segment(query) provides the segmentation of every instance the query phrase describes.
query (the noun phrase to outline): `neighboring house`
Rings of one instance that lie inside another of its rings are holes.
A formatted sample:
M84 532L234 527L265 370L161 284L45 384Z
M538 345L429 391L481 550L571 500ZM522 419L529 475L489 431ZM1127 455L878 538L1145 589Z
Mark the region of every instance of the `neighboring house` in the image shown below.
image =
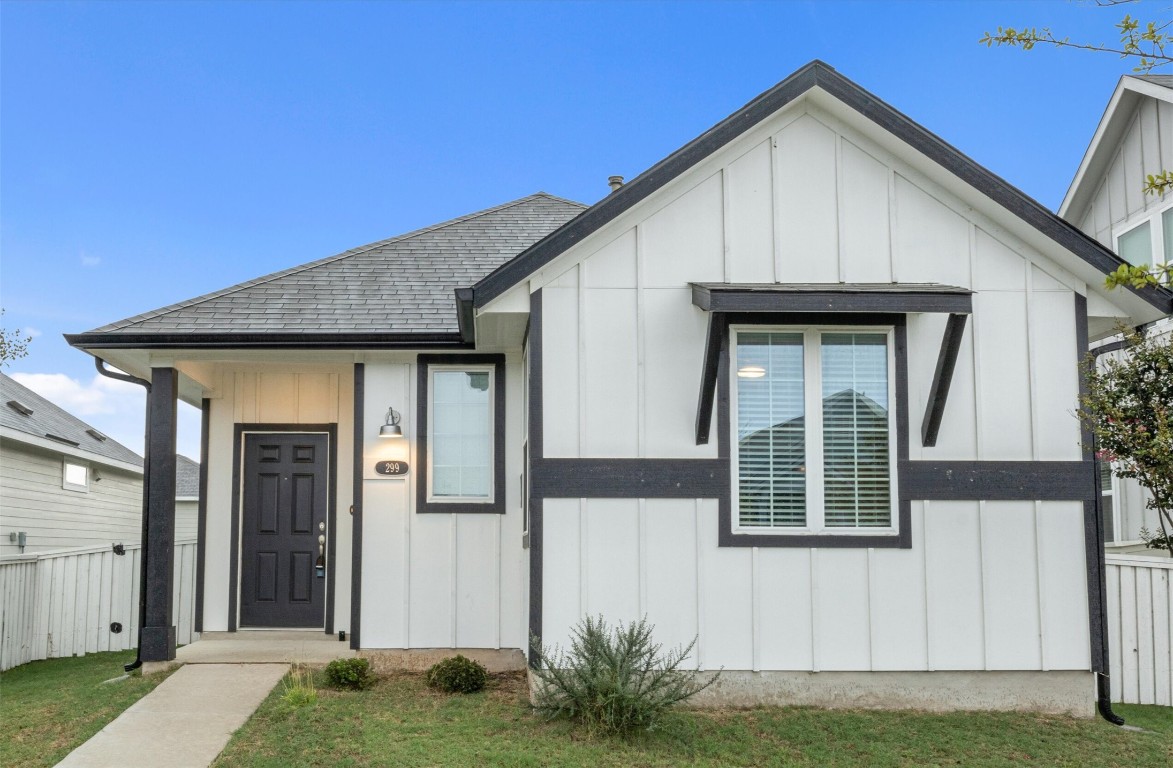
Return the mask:
M1113 94L1058 213L1132 264L1140 266L1160 265L1173 262L1173 194L1145 195L1143 189L1145 176L1173 168L1173 75L1131 75L1122 77ZM1112 477L1107 468L1102 466L1105 537L1113 551L1146 551L1140 538L1141 527L1158 534L1157 511L1145 508L1150 494L1136 482ZM1166 337L1173 333L1173 320L1159 320L1146 332ZM1114 349L1113 343L1106 354L1119 358L1127 352Z
M1170 313L1170 291L1106 291L1102 278L1121 263L1116 255L821 62L791 76L590 208L541 193L69 337L72 345L150 382L150 541L166 544L173 507L175 399L203 407L205 455L197 629L238 631L277 627L348 633L352 646L362 649L527 649L531 635L563 645L580 617L599 613L614 621L648 617L665 645L697 641L690 664L725 673L707 696L723 701L965 708L1031 708L1087 714L1107 697L1103 559L1095 467L1073 413L1081 383L1078 364L1091 339L1110 334L1118 317L1137 325ZM141 646L147 662L173 658L168 585L158 577L149 591Z
M112 544L136 544L140 542L142 514L142 459L135 453L4 374L0 372L0 556ZM197 536L199 464L180 454L176 467L176 540L193 541Z
M176 524L175 537L177 541L193 541L197 539L198 526L199 478L200 464L184 456L176 455L176 486L175 490L176 504Z
M137 454L0 372L0 556L101 545L138 543L141 535L142 503L142 460Z

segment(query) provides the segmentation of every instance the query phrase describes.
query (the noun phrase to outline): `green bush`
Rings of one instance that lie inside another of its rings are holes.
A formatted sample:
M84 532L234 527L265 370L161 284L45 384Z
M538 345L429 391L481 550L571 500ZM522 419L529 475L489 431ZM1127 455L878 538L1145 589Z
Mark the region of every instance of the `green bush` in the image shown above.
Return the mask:
M652 641L653 626L644 619L625 625L621 622L613 629L600 617L587 617L573 628L569 652L558 648L548 649L535 637L532 645L540 661L533 673L538 680L534 696L535 708L549 718L568 717L584 723L592 731L619 733L653 729L668 708L697 694L715 681L719 673L706 680L700 680L693 673L677 669L694 647L696 641L661 655L661 645Z
M462 655L457 655L441 661L431 667L426 674L426 681L429 687L437 688L449 693L472 693L483 689L488 679L488 673L483 665Z
M369 660L361 658L340 658L330 662L325 669L327 677L331 683L339 687L360 690L369 687L374 681L374 677L371 671Z
M294 663L283 681L282 700L291 707L298 708L316 704L318 696L314 683L312 670L298 663Z

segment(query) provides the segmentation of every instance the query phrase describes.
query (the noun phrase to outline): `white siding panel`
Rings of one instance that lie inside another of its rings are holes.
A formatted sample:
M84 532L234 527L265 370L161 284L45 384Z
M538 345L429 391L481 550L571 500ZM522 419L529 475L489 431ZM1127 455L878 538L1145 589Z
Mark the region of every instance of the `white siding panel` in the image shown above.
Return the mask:
M411 543L410 623L409 634L411 647L443 648L453 646L453 566L452 539L454 528L452 514L416 514L411 523Z
M298 422L298 375L289 373L264 372L258 375L257 390L257 413L259 422L273 424L294 423Z
M1024 291L1025 287L1026 262L1022 256L990 234L979 228L977 232L974 271L974 287L978 292L999 291Z
M569 639L569 631L579 620L582 610L581 602L582 584L581 580L579 503L578 499L546 499L543 503L543 577L542 592L543 641L547 646L556 644L567 647Z
M1036 291L1031 294L1031 305L1029 309L1031 373L1035 381L1036 413L1038 458L1042 460L1077 461L1082 457L1080 426L1074 412L1078 406L1078 375L1075 330L1073 319L1074 295L1066 291Z
M543 289L543 356L544 436L546 457L579 457L579 372L578 289L548 288Z
M973 372L973 317L967 322L935 447L923 447L920 438L920 427L926 408L947 320L946 316L941 314L909 315L907 328L908 343L910 429L910 457L937 460L971 460L976 456L977 444L976 412L974 407L975 383Z
M690 282L719 282L724 280L724 249L722 187L720 174L714 174L641 223L645 286L678 288Z
M1044 502L1039 505L1038 536L1041 581L1043 642L1044 662L1047 669L1090 669L1090 648L1088 638L1088 610L1086 589L1079 589L1081 582L1086 584L1086 563L1084 551L1083 508L1080 502Z
M982 669L984 665L984 631L982 601L981 542L977 502L933 502L925 507L926 568L928 589L930 665L931 669Z
M926 593L923 556L924 528L923 504L913 503L912 508L912 549L876 549L870 553L871 629L872 669L877 670L924 670L928 668Z
M770 142L759 144L729 165L726 171L728 194L727 206L728 214L725 230L729 264L728 281L733 282L774 282L773 208Z
M893 234L897 278L915 282L918 276L932 275L935 282L965 287L970 285L969 224L960 216L912 182L897 173L895 179L895 228Z
M702 634L701 640L703 669L716 669L723 666L728 669L747 670L753 667L753 619L751 550L747 548L717 548L717 505L713 499L701 504L700 545L703 559L700 589Z
M818 670L869 670L871 665L870 632L869 620L870 606L867 550L843 549L821 549L813 553L814 605L815 620L814 637Z
M1142 154L1142 147L1139 122L1134 121L1125 135L1121 149L1121 154L1124 179L1124 192L1127 216L1131 216L1143 210L1145 205L1143 188L1145 163Z
M840 278L838 266L838 229L836 181L836 134L809 115L797 119L776 136L776 166L774 175L779 269L776 278L779 282L838 282Z
M646 562L642 565L646 580L645 592L647 603L644 607L649 622L655 626L655 639L667 648L687 645L699 634L697 606L695 500L681 500L647 499L645 514ZM683 668L696 668L696 652Z
M1110 216L1113 226L1127 219L1126 184L1123 166L1123 152L1117 154L1110 164L1106 172L1107 176L1105 188L1107 193Z
M1151 99L1146 99L1140 104L1138 123L1140 138L1142 163L1140 167L1141 183L1143 188L1144 178L1149 174L1154 174L1169 166L1162 164L1160 145L1160 131L1158 123L1157 102ZM1150 195L1143 195L1145 208L1152 208L1160 203L1160 198ZM1167 126L1166 130L1173 131L1173 126Z
M363 494L363 526L364 556L362 560L362 580L365 603L362 616L361 639L365 646L377 648L408 648L404 618L406 614L407 583L405 563L410 567L410 552L406 545L407 539L404 535L405 518L409 513L406 481L397 479L364 481Z
M456 529L456 647L468 647L491 648L498 647L500 574L499 564L501 555L499 545L501 515L485 514L481 515L453 515Z
M645 350L644 394L646 439L644 455L655 457L716 457L716 441L712 439L708 445L696 446L694 431L704 344L707 333L707 314L692 306L690 289L647 289L642 295Z
M758 580L755 588L758 596L758 656L760 669L799 670L812 670L814 661L811 626L812 618L811 549L763 548L758 551Z
M1039 609L1034 516L1033 502L985 502L982 514L982 542L986 615L987 669L1041 669Z
M585 501L586 536L582 555L588 564L585 581L584 613L588 615L603 614L611 623L621 621L628 623L640 618L639 549L638 501L633 499L590 499Z
M1106 185L1103 185L1096 193L1092 208L1094 227L1094 237L1103 245L1114 250L1114 244L1111 237L1111 229L1112 225L1110 208Z
M626 231L609 243L602 247L583 262L583 283L586 288L633 288L636 283L636 233L634 228Z
M1161 168L1166 169L1173 167L1173 103L1159 102L1157 110L1160 146ZM1169 192L1162 198L1167 201L1169 197Z
M842 197L843 204L841 229L842 271L840 279L846 282L867 283L887 283L892 281L889 222L889 172L886 166L849 141L843 140L841 146L842 178L843 182Z
M980 373L981 421L979 425L982 459L1011 460L1030 460L1032 456L1030 390L1028 383L1027 338L1022 331L1026 326L1025 294L1018 292L978 292L973 298L974 306L973 322L981 369Z
M589 289L584 291L582 311L586 320L581 375L581 380L585 423L580 421L584 456L636 456L638 449L638 410L637 381L636 290Z
M321 373L304 373L297 376L298 421L302 423L313 423L322 424L338 422L338 378L337 374Z

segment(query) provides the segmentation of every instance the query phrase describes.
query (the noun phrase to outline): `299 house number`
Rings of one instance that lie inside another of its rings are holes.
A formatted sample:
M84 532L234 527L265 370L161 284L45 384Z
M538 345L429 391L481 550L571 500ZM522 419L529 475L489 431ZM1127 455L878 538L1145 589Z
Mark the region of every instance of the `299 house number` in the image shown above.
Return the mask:
M380 475L391 476L397 476L406 475L409 470L409 466L407 462L403 461L389 461L378 461L375 465L375 472Z

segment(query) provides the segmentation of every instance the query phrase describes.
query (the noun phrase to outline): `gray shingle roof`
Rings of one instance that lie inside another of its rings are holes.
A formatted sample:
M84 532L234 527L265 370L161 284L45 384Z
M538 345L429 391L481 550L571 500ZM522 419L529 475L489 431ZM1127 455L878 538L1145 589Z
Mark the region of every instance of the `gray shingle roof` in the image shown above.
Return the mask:
M458 329L453 289L471 285L583 211L587 206L539 192L502 205L348 251L94 329L85 335L198 333L227 334L304 333L455 333Z
M185 456L176 454L176 497L183 498L199 498L199 480L200 464Z
M110 438L100 439L91 434L90 429L100 435L94 428L4 374L0 372L0 426L8 428L37 437L69 441L61 443L63 447L70 446L97 456L141 466L142 458L127 447ZM32 411L27 416L11 405L10 400Z
M1168 88L1173 89L1173 75L1167 74L1148 74L1144 75L1131 75L1139 79L1143 80Z

